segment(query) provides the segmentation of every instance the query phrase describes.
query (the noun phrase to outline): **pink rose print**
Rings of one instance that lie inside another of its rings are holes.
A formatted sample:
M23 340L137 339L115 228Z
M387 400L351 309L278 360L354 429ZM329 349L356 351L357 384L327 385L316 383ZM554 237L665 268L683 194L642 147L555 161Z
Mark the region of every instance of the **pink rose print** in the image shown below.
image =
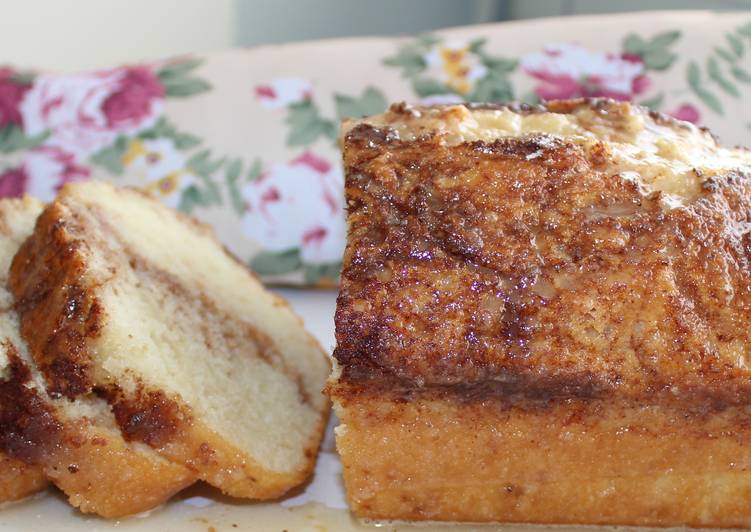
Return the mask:
M22 125L22 118L19 109L19 105L25 93L30 87L30 85L21 83L13 79L13 71L6 68L0 68L0 128L10 125Z
M273 109L284 108L291 104L298 103L311 98L312 94L312 85L306 80L295 78L278 78L269 83L255 87L255 95L263 107Z
M340 169L310 152L306 152L287 164L276 164L242 191L246 209L243 219L243 227L246 234L268 250L283 251L294 248L300 248L302 260L307 263L331 263L341 260L345 237L345 228L343 198L343 177Z
M0 174L0 197L20 197L25 194L29 194L43 201L51 201L63 185L68 182L90 179L90 170L76 163L74 156L53 147L40 147L26 153L22 164L18 167L6 170Z
M8 169L0 173L0 197L4 197L15 198L22 197L25 191L28 180L28 176L24 167L17 167Z
M152 126L162 113L164 90L156 76L147 67L132 67L115 70L71 75L40 75L22 101L20 108L26 135L33 136L49 131L50 135L45 144L57 147L75 156L80 160L113 143L119 134L135 134Z
M696 107L691 104L685 103L680 106L674 111L667 113L675 118L681 120L697 124L700 119L700 115L699 111Z
M102 106L103 113L106 118L108 127L117 131L137 130L140 124L150 119L155 114L153 106L165 98L165 90L159 78L148 67L138 66L125 69L116 90L105 99Z
M535 94L542 99L562 99L591 96L600 96L609 97L619 100L627 100L645 91L649 84L642 59L637 56L628 54L621 56L609 53L589 50L578 44L550 44L541 52L530 54L522 58L521 65L525 72L542 82L535 89Z

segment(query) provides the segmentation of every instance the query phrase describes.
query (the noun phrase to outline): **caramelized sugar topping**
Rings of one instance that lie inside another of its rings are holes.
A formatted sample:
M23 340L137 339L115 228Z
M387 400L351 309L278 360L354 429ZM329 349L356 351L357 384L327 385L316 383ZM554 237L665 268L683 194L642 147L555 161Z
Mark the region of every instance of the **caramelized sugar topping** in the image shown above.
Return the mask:
M395 379L405 387L461 386L534 380L576 389L641 396L661 389L676 393L699 389L742 401L748 391L751 305L751 159L745 151L720 148L707 132L622 103L594 100L550 103L547 108L394 107L385 115L345 125L343 141L350 230L336 317L338 345L334 355L344 367L343 381L377 377Z

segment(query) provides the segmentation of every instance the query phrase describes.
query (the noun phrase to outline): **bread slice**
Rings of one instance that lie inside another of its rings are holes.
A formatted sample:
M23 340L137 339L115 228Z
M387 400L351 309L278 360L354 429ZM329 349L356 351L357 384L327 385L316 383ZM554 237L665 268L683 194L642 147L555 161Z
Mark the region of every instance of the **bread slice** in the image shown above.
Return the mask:
M11 286L18 304L23 334L51 392L74 399L97 393L108 397L126 439L144 442L174 462L186 465L197 475L231 496L272 499L304 481L312 470L328 412L328 402L321 392L330 368L329 359L285 301L265 290L247 268L224 250L207 227L165 207L140 192L97 182L68 185L40 216L34 233L17 254L11 269Z
M340 420L337 440L349 502L355 514L370 518L671 526L751 527L751 327L751 152L723 147L707 131L627 103L604 100L575 100L534 106L468 105L429 107L394 106L385 114L346 123L343 132L349 231L336 314L337 370L328 389Z
M42 206L29 198L22 200L0 199L0 333L0 448L17 460L0 472L0 479L13 479L13 471L17 472L14 484L19 496L45 484L43 480L45 475L66 493L71 503L82 511L109 517L118 517L154 508L179 490L195 481L195 477L187 468L171 463L143 444L129 443L124 440L106 401L93 395L74 399L54 398L47 394L42 376L37 370L20 335L18 318L12 308L12 298L7 288L7 273L13 256L21 244L31 233ZM17 461L30 465L20 466Z

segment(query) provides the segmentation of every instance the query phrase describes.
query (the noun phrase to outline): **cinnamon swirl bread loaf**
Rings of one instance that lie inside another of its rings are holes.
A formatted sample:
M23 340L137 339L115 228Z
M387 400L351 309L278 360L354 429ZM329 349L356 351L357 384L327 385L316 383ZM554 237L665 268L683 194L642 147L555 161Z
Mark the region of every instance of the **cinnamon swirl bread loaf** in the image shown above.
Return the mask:
M344 124L343 139L349 232L336 319L338 367L328 389L341 422L336 434L349 501L356 514L371 518L644 525L751 527L751 188L751 156L746 150L722 148L708 132L626 103L603 100L575 100L536 106L449 106L426 108L396 105L386 114Z

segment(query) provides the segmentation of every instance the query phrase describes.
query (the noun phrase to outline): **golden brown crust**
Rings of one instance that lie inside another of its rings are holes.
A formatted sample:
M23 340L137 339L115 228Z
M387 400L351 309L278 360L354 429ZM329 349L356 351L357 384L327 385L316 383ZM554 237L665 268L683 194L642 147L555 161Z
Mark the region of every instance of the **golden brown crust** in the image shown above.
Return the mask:
M201 422L194 420L191 424L183 426L183 430L174 438L158 449L161 454L171 459L184 464L202 479L230 496L264 500L277 498L288 492L291 486L298 485L310 476L314 466L319 444L323 435L327 416L324 417L305 452L306 462L304 468L286 473L269 470L259 464L245 453L211 430Z
M50 479L67 495L70 503L85 513L94 513L107 518L115 518L135 514L153 509L165 502L173 495L196 481L196 475L183 466L169 462L151 454L152 450L135 451L121 436L117 430L104 430L94 425L82 426L77 431L69 430L63 445L44 459L45 471Z
M738 326L751 318L751 272L747 223L751 205L751 179L746 166L711 176L700 176L699 195L678 208L666 208L663 192L645 193L640 183L617 172L608 143L594 142L587 148L554 136L538 135L446 145L439 136L425 135L407 143L385 129L362 124L351 129L344 140L346 179L350 230L337 309L337 359L344 367L344 379L361 375L394 377L415 388L537 380L570 389L648 398L658 391L695 391L731 403L747 401L750 380L743 347L751 344L749 328ZM553 103L560 113L589 103ZM590 104L599 109L609 104L600 101Z
M248 457L246 453L212 431L202 423L192 417L189 411L160 392L148 392L142 389L132 397L115 390L106 393L125 438L130 441L140 441L156 449L160 454L173 461L184 465L201 479L221 489L224 493L236 497L259 499L273 499L282 496L291 486L300 484L312 473L319 444L323 436L328 416L324 416L305 451L306 465L301 469L285 474L267 469Z
M46 477L43 472L42 468L29 465L0 453L0 503L15 501L25 498L45 488L48 483Z
M98 335L102 311L96 299L80 278L85 269L80 248L86 244L70 237L75 220L60 203L52 203L42 213L37 221L36 234L22 245L11 264L10 287L16 297L16 308L21 318L21 330L38 367L45 377L50 395L72 398L92 391L92 384L90 363L85 355L85 339Z
M402 402L369 396L367 400L347 399L335 405L342 424L337 430L337 447L342 459L344 480L351 509L357 516L377 519L638 525L653 526L750 527L748 500L751 495L751 451L747 444L751 429L744 409L731 409L718 416L683 418L663 409L647 406L633 408L606 401L577 400L553 405L548 409L535 411L503 406L493 402L475 403L427 399Z

